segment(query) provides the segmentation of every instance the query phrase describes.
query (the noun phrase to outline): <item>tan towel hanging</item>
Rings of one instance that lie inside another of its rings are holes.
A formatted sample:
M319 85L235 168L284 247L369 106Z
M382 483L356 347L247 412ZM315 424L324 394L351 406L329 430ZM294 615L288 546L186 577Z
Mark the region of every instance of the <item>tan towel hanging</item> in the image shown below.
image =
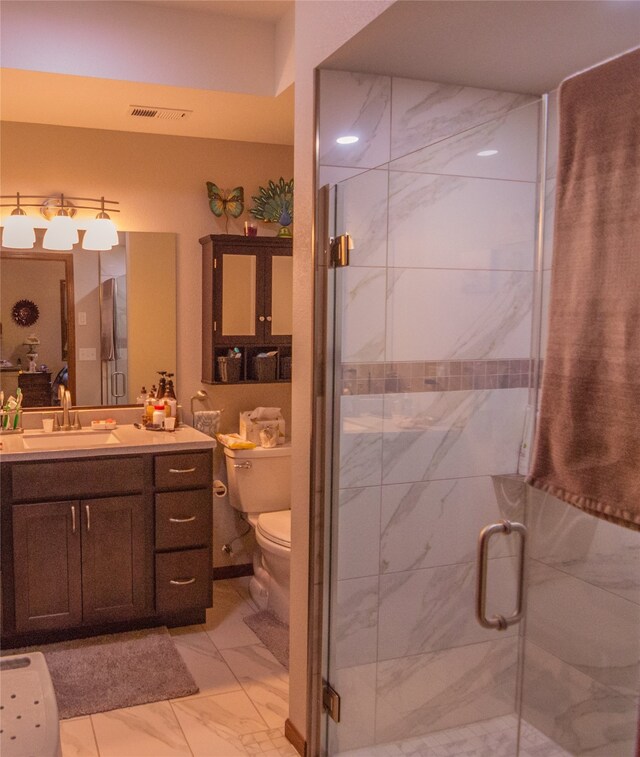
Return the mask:
M596 516L640 531L640 48L564 81L559 91L560 136L548 346L545 358L538 431L528 483Z

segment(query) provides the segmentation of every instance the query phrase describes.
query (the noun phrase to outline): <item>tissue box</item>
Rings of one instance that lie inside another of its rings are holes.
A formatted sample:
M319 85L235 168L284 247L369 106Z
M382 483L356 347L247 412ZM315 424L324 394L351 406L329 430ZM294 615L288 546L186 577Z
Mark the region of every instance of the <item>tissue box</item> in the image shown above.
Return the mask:
M277 444L283 444L285 441L285 421L281 414L275 419L254 421L249 417L252 411L245 411L240 413L239 420L239 435L244 439L252 442L259 446L261 445L259 434L262 429L268 427L277 427L278 431Z

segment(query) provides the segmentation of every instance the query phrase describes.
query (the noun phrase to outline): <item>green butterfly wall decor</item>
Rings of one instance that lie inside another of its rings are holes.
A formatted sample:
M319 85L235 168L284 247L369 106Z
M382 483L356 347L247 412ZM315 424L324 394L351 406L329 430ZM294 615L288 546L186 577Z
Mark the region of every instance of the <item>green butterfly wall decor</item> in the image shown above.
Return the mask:
M237 187L231 190L221 190L218 186L211 182L207 182L207 187L209 199L209 205L212 212L218 218L224 215L228 227L228 217L238 218L242 213L244 209L244 187Z

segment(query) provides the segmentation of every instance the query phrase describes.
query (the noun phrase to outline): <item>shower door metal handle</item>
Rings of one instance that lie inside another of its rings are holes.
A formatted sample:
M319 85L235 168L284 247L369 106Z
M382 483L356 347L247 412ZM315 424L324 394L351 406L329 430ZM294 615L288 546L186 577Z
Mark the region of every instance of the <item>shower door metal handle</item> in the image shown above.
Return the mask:
M522 523L504 520L485 527L480 533L478 541L478 556L476 598L476 618L481 626L502 631L517 623L522 619L524 611L524 590L526 561L527 529ZM486 602L488 559L488 550L491 537L496 534L508 535L514 532L520 534L520 556L518 568L517 596L516 607L513 613L506 617L500 614L496 614L490 618L486 618Z

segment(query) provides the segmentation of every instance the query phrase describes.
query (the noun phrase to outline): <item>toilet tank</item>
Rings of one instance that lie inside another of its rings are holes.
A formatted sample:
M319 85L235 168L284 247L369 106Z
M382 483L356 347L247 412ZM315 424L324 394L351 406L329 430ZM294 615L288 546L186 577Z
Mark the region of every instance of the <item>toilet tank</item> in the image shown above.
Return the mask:
M291 447L289 443L271 448L256 447L250 450L224 448L228 482L229 500L231 505L238 510L248 513L259 513L290 509L291 505Z

